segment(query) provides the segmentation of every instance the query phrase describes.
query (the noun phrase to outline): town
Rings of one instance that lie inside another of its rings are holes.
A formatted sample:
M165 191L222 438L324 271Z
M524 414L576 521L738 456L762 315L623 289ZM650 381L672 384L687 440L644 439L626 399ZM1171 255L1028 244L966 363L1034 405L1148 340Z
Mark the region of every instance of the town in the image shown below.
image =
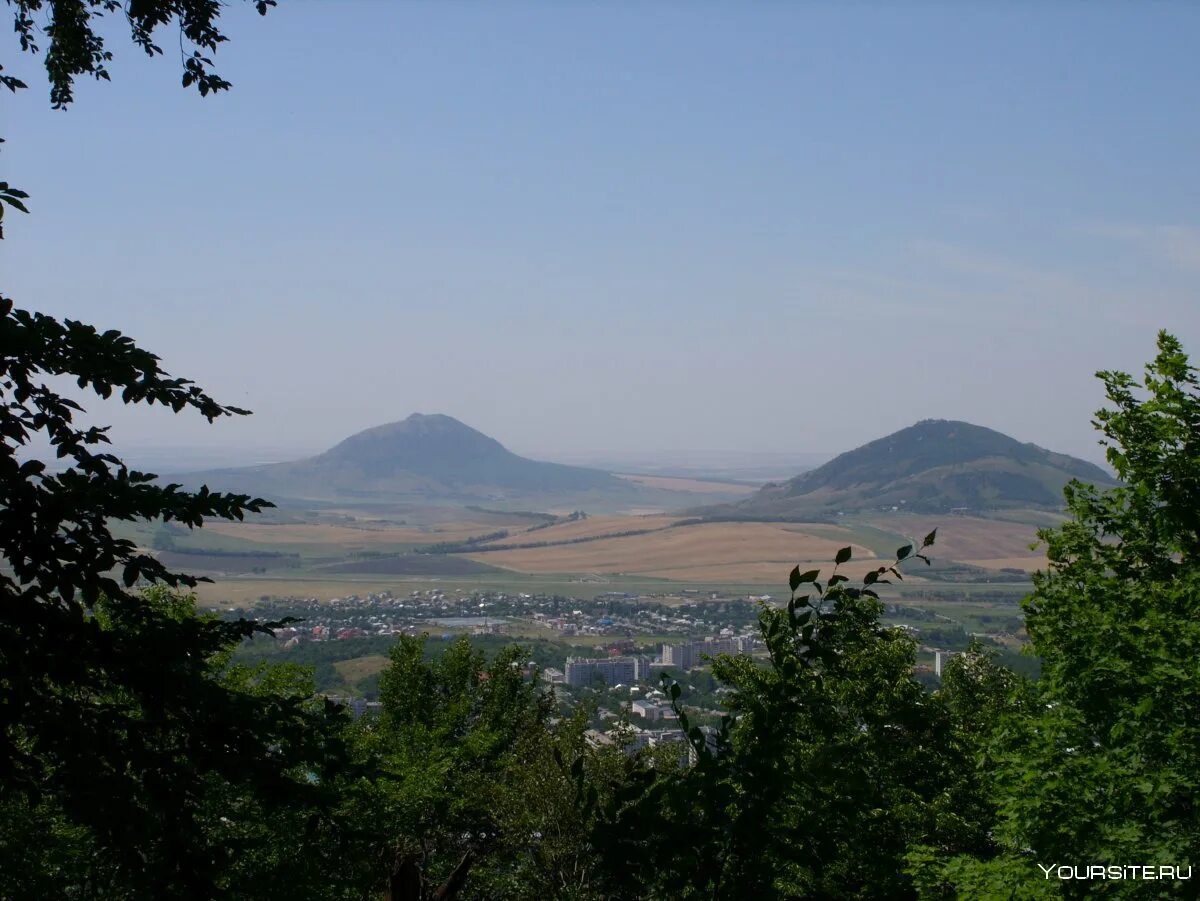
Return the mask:
M333 664L322 673L354 661L370 661L371 670L383 669L390 644L400 635L425 636L433 648L465 636L489 652L513 643L530 648L526 674L544 683L566 716L579 707L588 711L590 742L622 747L629 753L666 746L688 747L678 723L678 714L662 687L677 681L682 692L677 703L695 725L714 729L725 713L721 696L726 690L711 676L711 662L719 655L745 655L765 663L765 652L757 631L760 607L775 601L770 595L731 597L712 592L668 596L607 592L589 598L518 592L449 590L428 587L403 594L383 591L325 599L260 597L253 614L265 620L293 621L274 630L274 656L282 661L292 657L310 665ZM888 604L889 623L921 640L922 659L915 675L935 686L949 657L962 650L969 638L961 629L920 608ZM356 685L318 684L318 689L360 716L378 710L377 673ZM233 608L222 611L227 618L246 614L244 610Z

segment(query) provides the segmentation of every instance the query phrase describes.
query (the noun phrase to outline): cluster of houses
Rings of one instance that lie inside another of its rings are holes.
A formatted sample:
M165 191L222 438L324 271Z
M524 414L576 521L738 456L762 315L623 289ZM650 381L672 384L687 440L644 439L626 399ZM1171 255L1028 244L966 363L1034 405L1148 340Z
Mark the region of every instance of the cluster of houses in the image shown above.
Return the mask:
M683 764L694 765L698 756L697 751L677 723L678 717L663 697L654 699L648 698L644 701L633 701L630 713L648 722L650 726L640 725L633 721L620 723L607 731L592 729L585 733L586 740L594 747L611 747L619 749L630 755L643 751L666 747L677 751ZM717 730L710 726L699 726L700 732L712 752L717 750Z

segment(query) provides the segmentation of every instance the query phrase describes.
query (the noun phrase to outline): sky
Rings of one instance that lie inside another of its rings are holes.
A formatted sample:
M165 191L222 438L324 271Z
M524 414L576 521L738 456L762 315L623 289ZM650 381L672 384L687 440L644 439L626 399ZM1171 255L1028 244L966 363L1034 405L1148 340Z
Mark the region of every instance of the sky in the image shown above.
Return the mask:
M1200 357L1200 55L1195 53L1200 6L1165 3L922 4L377 2L285 0L264 19L239 2L226 9L216 68L235 87L208 99L180 89L178 55L148 60L114 31L112 83L80 83L69 111L51 111L36 61L0 37L4 66L32 87L0 98L1 176L30 193L31 216L9 218L0 252L1 289L19 305L124 331L225 402L253 409L254 416L209 426L203 419L92 402L95 421L111 423L119 444L256 456L317 451L358 430L419 412L451 414L519 451L555 460L610 453L836 453L926 418L963 419L1090 460L1102 455L1090 418L1104 400L1097 369L1141 370L1164 327Z

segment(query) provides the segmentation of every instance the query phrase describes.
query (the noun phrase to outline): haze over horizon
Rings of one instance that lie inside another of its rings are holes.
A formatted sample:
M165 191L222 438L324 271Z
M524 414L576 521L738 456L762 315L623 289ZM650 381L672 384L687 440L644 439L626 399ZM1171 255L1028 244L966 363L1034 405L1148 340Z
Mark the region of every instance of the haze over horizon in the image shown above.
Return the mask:
M70 112L49 111L36 60L15 54L11 70L32 88L4 100L6 178L30 192L33 216L11 218L0 257L18 304L123 330L223 401L255 410L253 418L210 426L197 418L90 403L128 446L323 450L356 431L420 412L449 414L531 457L684 452L836 454L926 418L967 420L1056 451L1101 460L1090 418L1103 399L1095 369L1139 371L1164 327L1200 354L1200 190L1195 177L1200 64L1192 49L1200 8L1164 4L1149 18L1133 6L989 9L781 7L745 11L704 6L282 5L263 21L238 3L226 11L233 39L215 58L234 91L204 100L178 89L172 57L150 61L123 47L111 69L120 91L80 83Z

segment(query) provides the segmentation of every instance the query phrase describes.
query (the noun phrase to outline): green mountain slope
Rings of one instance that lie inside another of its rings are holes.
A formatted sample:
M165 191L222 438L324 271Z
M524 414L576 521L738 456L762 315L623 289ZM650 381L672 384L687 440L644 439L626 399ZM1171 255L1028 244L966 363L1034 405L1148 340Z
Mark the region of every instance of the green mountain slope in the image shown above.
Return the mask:
M766 518L824 516L832 513L897 508L918 512L940 512L962 507L974 512L1017 507L1055 509L1062 506L1062 487L1073 478L1106 486L1114 481L1102 468L1079 459L1020 442L992 429L957 421L926 420L841 455L818 468L780 484L770 484L743 502L703 511L708 514Z

